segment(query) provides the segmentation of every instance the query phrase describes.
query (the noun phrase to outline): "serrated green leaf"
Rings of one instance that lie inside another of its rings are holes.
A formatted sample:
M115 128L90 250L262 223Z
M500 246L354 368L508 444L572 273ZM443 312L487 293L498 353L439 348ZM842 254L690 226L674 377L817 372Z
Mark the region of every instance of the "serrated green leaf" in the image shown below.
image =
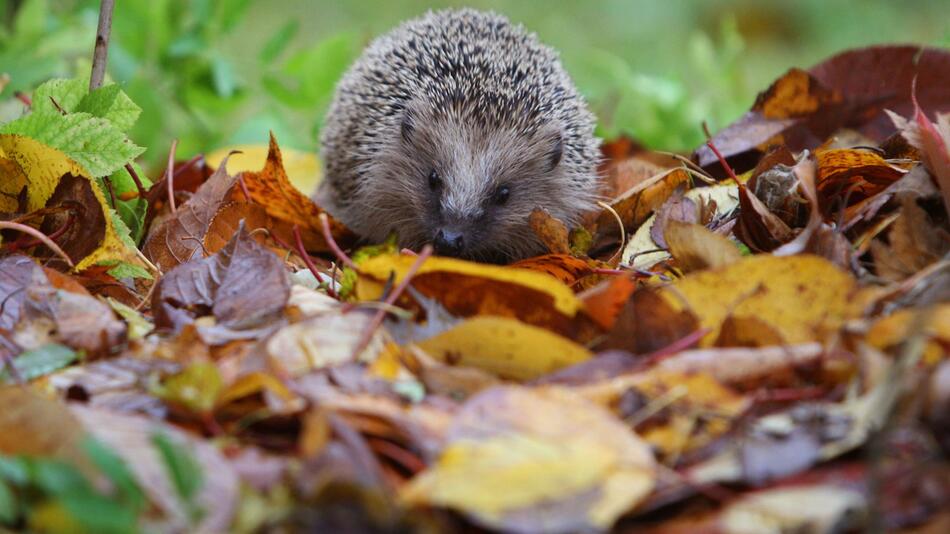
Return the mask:
M77 353L71 348L55 343L50 343L22 353L14 360L14 364L20 376L26 380L31 380L45 375L62 368L76 361L78 357ZM9 370L4 369L0 376L6 382L10 382Z
M116 260L109 260L98 263L99 265L112 267L106 273L117 279L130 278L139 278L151 280L153 277L146 269L138 265Z
M80 77L69 79L52 79L42 84L34 90L32 99L33 103L32 109L34 113L50 113L61 114L60 110L53 104L53 100L66 112L74 111L88 91L89 79Z
M67 115L56 113L33 112L0 127L0 133L22 135L33 139L61 151L83 167L93 176L108 176L142 153L145 149L134 144L108 120L95 117L87 113L71 113Z
M84 112L111 121L113 126L126 133L134 124L142 111L120 88L117 84L110 84L99 88L85 95L75 108L76 112Z
M16 486L21 486L29 482L30 478L30 470L27 462L23 457L0 456L0 479L10 483Z

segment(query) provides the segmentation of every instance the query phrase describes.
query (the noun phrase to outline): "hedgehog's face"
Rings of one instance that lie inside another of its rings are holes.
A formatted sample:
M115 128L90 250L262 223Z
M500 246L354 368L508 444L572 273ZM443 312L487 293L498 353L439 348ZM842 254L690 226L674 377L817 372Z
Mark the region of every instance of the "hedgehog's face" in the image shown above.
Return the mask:
M532 132L517 131L513 128L491 128L455 117L416 117L410 122L404 120L386 169L399 175L388 178L401 184L391 202L404 205L408 211L395 229L403 245L410 246L432 243L438 254L489 261L501 261L541 252L542 246L527 222L530 214L537 207L545 208L556 217L569 221L578 214L571 212L577 192L570 187L571 181L561 167L562 141L560 128L552 124L546 124Z

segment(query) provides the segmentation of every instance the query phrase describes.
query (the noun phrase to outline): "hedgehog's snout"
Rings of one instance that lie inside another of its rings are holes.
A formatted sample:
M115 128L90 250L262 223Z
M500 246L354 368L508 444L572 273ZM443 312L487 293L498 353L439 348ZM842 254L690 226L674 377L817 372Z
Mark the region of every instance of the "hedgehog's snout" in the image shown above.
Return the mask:
M458 231L446 228L442 228L437 231L433 244L435 251L438 255L456 257L461 255L464 249L464 238L462 233Z

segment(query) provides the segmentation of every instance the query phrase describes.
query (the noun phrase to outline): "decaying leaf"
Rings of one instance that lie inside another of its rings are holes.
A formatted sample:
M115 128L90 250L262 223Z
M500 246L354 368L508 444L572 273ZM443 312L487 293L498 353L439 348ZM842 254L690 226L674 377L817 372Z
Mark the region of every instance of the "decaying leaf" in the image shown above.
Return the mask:
M169 271L159 283L152 300L156 327L177 330L203 316L213 316L217 324L210 326L199 326L199 332L212 343L257 336L274 321L280 318L290 294L289 278L279 258L259 244L242 228L225 248L208 258L190 260Z

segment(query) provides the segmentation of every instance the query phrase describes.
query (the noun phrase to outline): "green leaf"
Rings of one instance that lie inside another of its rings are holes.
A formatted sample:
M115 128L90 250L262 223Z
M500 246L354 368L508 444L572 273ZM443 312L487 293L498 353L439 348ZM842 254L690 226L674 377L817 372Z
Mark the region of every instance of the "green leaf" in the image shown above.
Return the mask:
M181 445L172 441L166 434L158 432L152 435L152 442L158 450L172 482L180 498L191 510L192 518L195 519L201 514L193 500L202 484L202 478L201 467L192 454Z
M99 263L100 265L113 267L106 272L110 275L118 280L125 278L140 278L150 280L153 278L146 268L137 265L117 260L110 260Z
M121 131L126 132L133 126L142 111L116 84L111 84L99 88L85 95L76 107L75 111L89 113L94 116L109 120Z
M88 91L89 79L81 77L69 79L52 79L42 84L33 91L33 114L46 112L60 114L62 113L53 103L53 99L66 113L74 111Z
M45 0L27 0L16 10L16 17L14 21L14 31L19 34L42 33L46 27L46 18L49 12L48 2Z
M0 482L0 523L9 525L15 521L19 515L19 509L16 497L6 483Z
M132 534L139 531L137 510L128 507L107 497L91 492L76 492L62 495L58 501L69 514L83 527L83 531L107 534Z
M93 488L77 468L63 461L43 458L31 460L32 472L31 481L39 488L50 495L62 495L72 492L92 492Z
M87 437L82 442L82 447L91 460L114 485L118 493L119 498L128 506L136 510L140 509L145 501L144 495L132 473L122 458L99 441L91 437Z
M71 113L65 116L58 113L33 112L0 127L0 133L24 135L63 152L82 166L93 176L108 176L142 153L145 149L134 144L119 130L107 120L95 117L87 113Z
M238 86L238 82L235 76L231 63L221 56L215 56L211 62L211 71L214 88L217 94L224 98L229 98L233 96Z
M14 360L14 364L20 376L26 380L31 380L45 375L69 365L78 359L77 353L71 348L55 343L50 343L22 353ZM5 382L11 381L8 370L4 369L0 375Z
M154 324L133 308L118 301L108 296L107 301L110 306L128 325L128 339L133 340L140 339L149 333L154 329Z
M272 35L263 46L260 53L260 59L262 63L268 64L275 60L286 48L298 32L299 28L299 20L294 19L288 22Z
M10 483L16 486L21 486L29 482L30 476L30 471L28 463L24 458L20 457L0 456L0 479Z

